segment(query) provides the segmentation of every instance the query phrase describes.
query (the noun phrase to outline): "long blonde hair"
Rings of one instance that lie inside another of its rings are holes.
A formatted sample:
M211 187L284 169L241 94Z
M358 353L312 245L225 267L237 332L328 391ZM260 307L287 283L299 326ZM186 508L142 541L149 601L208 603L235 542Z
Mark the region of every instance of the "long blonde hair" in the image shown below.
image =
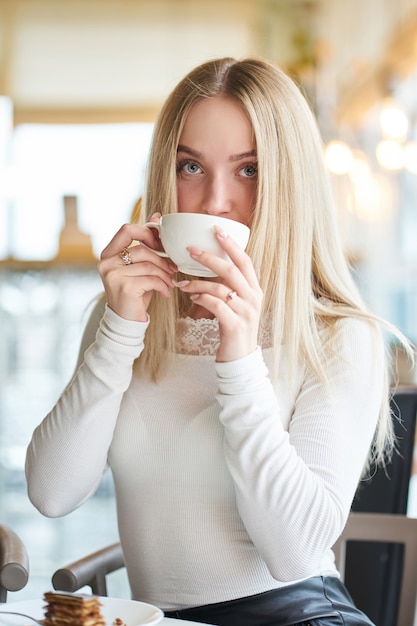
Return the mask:
M378 327L383 321L367 311L352 277L342 249L328 177L323 162L322 140L312 111L296 85L284 72L265 60L254 58L239 60L223 58L207 62L192 70L172 91L161 111L155 127L148 167L143 220L158 210L161 214L177 212L176 177L176 151L187 114L197 100L221 95L236 99L248 114L256 139L258 166L258 191L248 250L264 294L262 324L271 323L276 366L279 361L283 337L291 369L300 358L325 381L327 376L323 364L323 343L318 331L323 324L331 330L336 320L342 317L354 317L366 319L375 326L376 347L382 344ZM155 294L149 310L151 320L140 362L155 378L160 373L165 351L174 351L176 320L186 307L185 297L178 289L170 299L164 299ZM388 376L386 376L386 392L382 404L374 455L380 461L392 448L394 439L389 409Z

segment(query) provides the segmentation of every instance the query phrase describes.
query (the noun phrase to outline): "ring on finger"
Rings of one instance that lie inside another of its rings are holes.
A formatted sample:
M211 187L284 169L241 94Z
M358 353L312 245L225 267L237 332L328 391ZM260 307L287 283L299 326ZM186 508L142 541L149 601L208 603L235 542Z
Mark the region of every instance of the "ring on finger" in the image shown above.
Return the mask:
M237 294L236 291L233 290L228 293L226 298L226 302L235 298Z
M129 250L126 248L124 248L118 253L124 265L129 265L133 263Z

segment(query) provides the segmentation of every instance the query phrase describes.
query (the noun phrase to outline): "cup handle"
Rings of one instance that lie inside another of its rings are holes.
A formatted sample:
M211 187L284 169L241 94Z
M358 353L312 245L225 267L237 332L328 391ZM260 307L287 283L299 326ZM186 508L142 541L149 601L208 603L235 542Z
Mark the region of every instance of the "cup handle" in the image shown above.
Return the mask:
M156 254L161 257L168 258L168 254L167 253L163 251L159 251L152 248L141 242L141 244ZM160 225L159 223L151 222L147 222L146 224L145 222L145 227L156 229L160 234Z

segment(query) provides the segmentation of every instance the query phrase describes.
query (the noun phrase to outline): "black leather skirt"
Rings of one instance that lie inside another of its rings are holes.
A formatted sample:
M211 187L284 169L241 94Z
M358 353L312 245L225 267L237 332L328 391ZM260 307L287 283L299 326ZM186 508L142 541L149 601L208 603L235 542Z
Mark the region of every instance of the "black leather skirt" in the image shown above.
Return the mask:
M165 611L165 617L184 619L219 626L375 626L354 604L345 586L337 577L331 576L325 577L313 577L301 582L289 585L285 587L255 595L224 602L201 606L175 611Z

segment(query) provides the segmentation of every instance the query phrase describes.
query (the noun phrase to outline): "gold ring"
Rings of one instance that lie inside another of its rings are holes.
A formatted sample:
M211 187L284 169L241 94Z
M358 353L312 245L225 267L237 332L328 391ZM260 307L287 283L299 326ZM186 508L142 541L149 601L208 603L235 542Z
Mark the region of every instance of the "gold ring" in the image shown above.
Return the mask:
M125 265L129 265L133 262L129 251L127 248L123 248L119 253L119 256L124 264Z
M236 291L233 290L231 291L227 294L227 298L226 302L228 300L232 300L237 295Z

